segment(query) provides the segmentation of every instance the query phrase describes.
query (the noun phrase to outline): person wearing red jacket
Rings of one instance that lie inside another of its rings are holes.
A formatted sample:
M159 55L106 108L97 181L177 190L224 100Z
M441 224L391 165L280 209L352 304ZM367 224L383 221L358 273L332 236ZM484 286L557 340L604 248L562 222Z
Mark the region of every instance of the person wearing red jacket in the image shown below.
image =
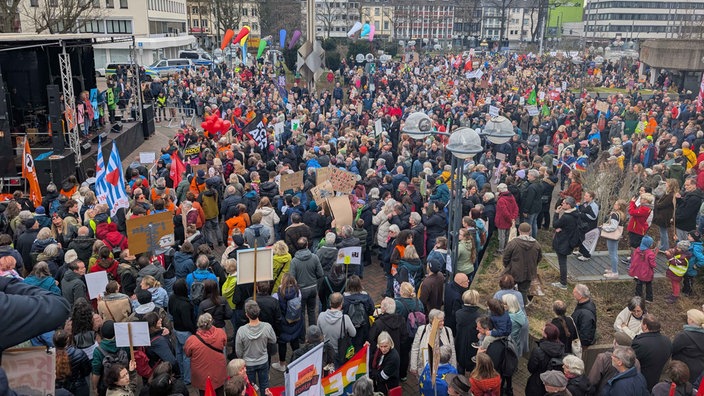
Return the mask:
M637 296L643 297L643 285L645 285L645 301L649 303L653 302L652 282L654 275L654 270L657 266L656 261L657 249L653 250L653 239L647 235L642 238L640 246L634 252L632 256L632 261L628 271L629 276L633 277L636 283L635 294Z
M499 240L499 247L497 251L498 254L502 254L508 240L510 228L515 226L515 222L519 215L519 209L514 196L509 192L506 184L502 183L497 186L497 190L499 193L499 197L497 201L496 207L495 224L498 230Z
M652 221L654 195L647 193L642 193L639 198L633 197L630 202L628 213L630 217L627 228L629 236L629 245L632 251L639 248L644 235L646 235ZM628 258L621 260L625 264L629 264L631 259L630 255Z
M90 268L89 273L94 273L102 271L107 271L109 280L114 280L120 283L117 270L119 265L118 261L111 257L111 251L106 245L100 248L98 254L98 258L95 264Z

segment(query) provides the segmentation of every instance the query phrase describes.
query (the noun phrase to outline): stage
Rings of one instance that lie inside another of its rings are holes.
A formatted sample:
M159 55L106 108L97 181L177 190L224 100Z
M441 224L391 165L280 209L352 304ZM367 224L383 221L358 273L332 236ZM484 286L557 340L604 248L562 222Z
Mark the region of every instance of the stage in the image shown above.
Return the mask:
M87 140L84 144L91 143L90 150L82 150L80 169L76 168L74 153L68 148L59 156L54 153L45 159L35 160L35 165L40 186L44 189L52 180L60 189L62 181L72 174L77 175L79 180L85 180L85 171L96 167L98 147L96 136L95 141ZM114 140L122 160L127 158L145 141L145 135L142 123L133 121L122 123L122 131L118 133L108 132L101 142L105 164L107 165ZM106 125L104 131L112 131L112 126Z

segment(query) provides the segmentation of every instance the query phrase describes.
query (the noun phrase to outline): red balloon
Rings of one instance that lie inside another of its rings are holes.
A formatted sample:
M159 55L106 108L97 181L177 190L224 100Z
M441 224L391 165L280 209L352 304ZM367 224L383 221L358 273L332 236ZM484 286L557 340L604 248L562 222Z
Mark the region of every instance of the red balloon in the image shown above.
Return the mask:
M240 117L242 114L242 109L239 107L237 107L236 109L235 107L234 114L236 117Z
M223 123L225 129L223 130L226 131L230 130L231 126L231 122L229 120L225 120Z
M208 123L204 121L204 122L201 123L201 128L205 130L209 129L208 128Z

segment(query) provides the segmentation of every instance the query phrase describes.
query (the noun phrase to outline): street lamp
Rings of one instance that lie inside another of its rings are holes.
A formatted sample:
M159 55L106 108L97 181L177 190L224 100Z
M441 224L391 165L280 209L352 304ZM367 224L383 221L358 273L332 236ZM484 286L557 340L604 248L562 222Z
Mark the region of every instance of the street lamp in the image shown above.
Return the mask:
M503 116L494 116L487 122L485 127L481 134L487 137L490 142L499 145L508 142L515 134L512 122Z
M461 198L462 192L464 161L483 151L482 140L478 133L473 129L466 127L459 128L452 133L448 133L436 131L432 128L432 121L425 113L416 112L410 114L406 120L402 131L414 139L424 139L432 135L449 136L448 143L446 149L452 153L450 181L452 188L448 209L449 217L448 239L451 255L451 262L453 266L453 273L456 268L458 253L459 231L461 226L462 212L462 202Z

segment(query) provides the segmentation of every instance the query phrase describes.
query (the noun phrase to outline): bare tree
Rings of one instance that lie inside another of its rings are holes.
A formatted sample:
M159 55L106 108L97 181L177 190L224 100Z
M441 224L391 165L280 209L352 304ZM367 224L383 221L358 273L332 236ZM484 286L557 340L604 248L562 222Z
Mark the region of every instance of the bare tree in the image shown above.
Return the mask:
M302 29L302 23L303 15L301 11L301 0L257 0L259 6L260 26L265 27L268 32L278 38L278 32L282 29L286 29L290 38L293 31Z
M10 33L18 31L19 7L21 0L10 0L4 1L0 0L0 33Z
M347 13L346 4L335 0L322 0L316 2L316 21L322 23L324 39L330 38L330 33L338 20L341 20L343 15Z
M74 33L78 31L84 21L99 19L103 14L102 10L94 5L92 0L42 0L34 7L23 4L22 8L22 12L31 22L36 33L48 32L52 34L63 33Z
M488 3L500 11L500 42L503 42L506 32L507 15L510 9L518 0L492 0Z
M217 21L216 28L216 32L217 37L222 37L222 33L229 29L238 30L241 19L244 0L212 0L213 13Z

